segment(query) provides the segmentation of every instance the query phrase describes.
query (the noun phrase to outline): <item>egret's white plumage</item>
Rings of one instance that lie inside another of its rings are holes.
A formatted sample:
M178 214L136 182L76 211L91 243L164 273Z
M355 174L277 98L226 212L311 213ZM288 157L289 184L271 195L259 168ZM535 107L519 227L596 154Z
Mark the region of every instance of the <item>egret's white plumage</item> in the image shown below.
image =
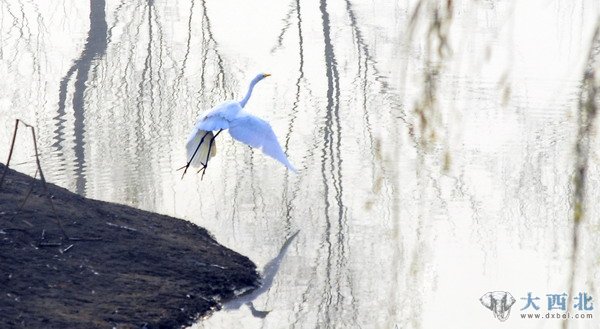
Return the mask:
M190 164L194 167L200 167L205 164L208 155L208 151L210 143L214 138L214 134L210 131L206 131L194 129L188 138L187 143L186 141L187 158L192 160ZM216 155L216 145L214 141L210 151L210 157L208 160ZM198 145L201 141L203 136L207 135L202 142L202 145L198 150L193 158L192 157Z
M251 114L243 109L249 99L255 85L269 74L259 74L252 81L245 97L240 101L227 101L202 114L197 120L186 144L188 162L186 169L189 165L206 168L207 163L216 153L216 146L213 139L217 136L212 132L228 129L230 134L233 138L254 148L261 149L264 153L280 162L293 172L297 172L287 158L280 145L270 124L264 120Z

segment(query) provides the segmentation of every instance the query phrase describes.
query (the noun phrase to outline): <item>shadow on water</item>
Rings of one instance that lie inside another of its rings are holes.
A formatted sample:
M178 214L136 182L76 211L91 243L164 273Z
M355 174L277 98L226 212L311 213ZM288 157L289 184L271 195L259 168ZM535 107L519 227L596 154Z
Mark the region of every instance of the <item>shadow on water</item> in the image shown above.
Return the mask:
M88 76L93 61L102 57L106 53L107 45L107 27L105 9L105 0L90 0L90 27L84 48L80 57L76 60L63 78L60 83L58 110L58 114L55 118L57 127L54 138L55 142L53 146L59 151L59 156L63 155L63 148L65 124L67 89L70 81L76 72L73 97L74 125L74 145L73 150L75 154L75 162L76 192L81 195L85 195L86 178L84 173L85 167L84 135L85 133L85 92L87 88Z
M185 52L178 75L177 75L173 84L173 95L174 93L173 103L176 104L179 98L179 89L181 85L186 69L190 53L192 37L192 26L194 10L196 0L191 0L188 19L187 24L187 34ZM201 69L204 71L204 67Z
M13 29L18 37L14 39L15 44L10 46L16 48L22 48L31 54L34 71L39 74L39 70L41 65L40 60L41 50L43 45L44 39L42 32L47 33L47 29L44 23L43 18L36 3L31 3L36 17L36 21L30 20L26 12L27 10L22 1L15 2L5 1L0 3L0 16L3 22L6 19L10 19L11 23L7 31L1 29L2 35L13 35ZM0 59L5 61L10 66L17 61L19 57L23 55L20 51L8 51L12 54L11 58L5 55L5 39L0 46ZM37 22L37 35L34 34L34 27ZM12 7L18 5L18 9Z
M347 294L342 291L342 284L349 283L350 290L349 294L350 300L354 300L351 288L350 273L347 267L347 221L343 197L341 145L342 131L340 120L340 79L333 44L331 39L330 18L325 0L321 0L319 8L321 13L323 31L324 55L327 83L327 91L326 95L327 103L324 119L324 141L322 150L321 165L324 193L324 209L325 227L324 238L326 258L323 294L319 302L318 313L318 322L330 326L336 326L336 321L345 321L341 315ZM333 191L334 205L329 201L332 196L331 188ZM356 324L356 318L351 320ZM356 311L351 313L356 315ZM328 173L331 177L329 180Z
M247 294L242 294L237 298L226 303L222 306L226 310L237 310L243 305L248 305L254 317L264 318L270 311L260 311L255 309L253 303L257 298L268 291L271 287L273 285L274 279L277 274L289 247L300 231L297 231L287 239L282 246L277 256L270 261L264 266L261 277L262 277L262 282L260 287Z
M283 37L285 33L291 25L292 14L296 13L298 40L298 52L299 56L298 73L298 77L295 83L295 98L290 111L288 127L284 140L283 147L285 153L289 155L290 143L298 113L301 97L302 82L305 78L304 65L304 42L302 30L302 18L301 13L300 0L294 0L291 4L288 13L283 21L284 25L279 34L276 45L272 49L271 53L273 53L283 45ZM284 179L283 199L285 206L285 219L286 227L291 228L292 218L293 203L300 189L300 185L296 184L290 196L288 191L290 184L290 173L286 171ZM301 164L299 168L303 168Z
M321 1L319 8L322 21L324 46L324 61L326 72L326 103L323 124L315 125L323 128L314 134L323 134L323 139L314 138L315 145L308 151L309 155L315 150L320 151L320 169L323 186L324 218L324 230L317 262L324 266L323 282L325 286L318 289L321 296L316 299L320 301L317 311L319 324L334 325L338 322L358 324L357 314L358 308L353 290L352 274L347 265L349 256L347 214L344 199L342 168L342 120L340 111L341 105L341 96L340 75L331 33L331 23L326 1ZM370 81L371 76L381 84L381 93L385 95L387 86L379 80L374 60L358 26L357 19L350 2L346 0L346 12L350 20L350 25L358 57L358 72L353 82L362 92L362 120L368 146L367 154L371 154L370 168L375 170L375 141L367 108L369 103L368 94L371 88ZM288 129L284 139L284 151L289 150L296 120L301 103L303 91L307 89L305 74L305 55L301 5L300 0L293 0L283 19L283 26L271 51L273 53L283 47L284 37L292 25L292 19L296 16L299 62L298 75L295 85L295 96L289 116ZM290 176L285 175L284 206L286 227L290 227L294 201L298 192L299 184L289 193ZM311 283L301 298L306 300L314 288ZM350 305L352 317L341 316L347 309ZM292 327L299 326L302 316L297 316ZM306 96L312 97L309 89Z
M160 92L161 88L156 86L160 80L161 70L163 65L163 37L161 24L160 24L154 0L148 0L143 17L148 21L145 22L147 30L147 41L145 47L145 56L143 60L143 65L140 78L138 82L136 102L136 111L132 111L135 118L134 122L136 154L152 154L149 149L153 147L144 141L149 140L160 140L158 135L162 104L155 105L157 100L161 101L160 95L156 96L154 92ZM140 175L144 175L150 177L155 175L152 167L148 167L144 161L136 161L134 171ZM139 181L143 182L149 182L153 180L140 177ZM158 54L155 55L154 48L158 47ZM144 24L142 19L140 26ZM163 121L167 124L171 121ZM153 29L156 25L156 31ZM154 161L157 159L149 159ZM140 186L140 190L144 188Z
M205 93L207 60L210 59L209 52L212 50L215 56L217 69L216 79L214 84L214 88L210 90L210 94L216 94L224 99L231 98L234 96L230 88L228 93L227 91L226 84L226 75L223 57L218 49L219 46L214 37L211 26L211 22L207 10L206 0L201 0L202 16L202 48L203 52L201 57L202 59L202 70L200 82L200 89L198 92L202 97Z
M349 0L345 0L346 7L346 11L350 21L350 26L352 30L357 50L358 58L358 71L354 82L356 83L360 82L362 100L361 104L363 112L363 119L365 124L365 128L371 156L371 166L374 167L375 154L374 141L370 117L368 111L368 77L370 69L374 70L376 75L377 75L376 69L374 65L375 62L371 55L368 47L365 42L358 24L356 16Z
M19 107L27 111L27 116L18 116L23 119L30 115L42 112L46 104L45 86L47 86L46 78L42 72L49 60L46 50L49 37L49 32L46 19L40 9L40 3L29 1L0 1L0 66L3 73L3 78L7 78L4 73L9 72L14 82L27 83L27 88L22 87L12 90L3 86L0 92L0 100L10 99L13 104L24 104ZM36 118L27 119L38 126L38 122L44 123L45 119ZM33 164L32 157L21 164ZM45 145L45 141L40 140L41 145ZM25 60L26 66L22 65ZM11 123L14 118L10 118Z

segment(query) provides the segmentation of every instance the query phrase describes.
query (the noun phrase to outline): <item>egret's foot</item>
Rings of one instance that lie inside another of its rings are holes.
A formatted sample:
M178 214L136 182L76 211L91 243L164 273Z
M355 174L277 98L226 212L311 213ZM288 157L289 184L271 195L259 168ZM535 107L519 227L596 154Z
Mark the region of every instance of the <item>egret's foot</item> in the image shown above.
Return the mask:
M201 180L203 180L203 178L206 172L207 167L207 163L205 164L201 162L202 168L201 168L196 172L198 173L202 172Z
M191 162L190 162L185 165L177 169L176 171L184 170L181 177L183 180L184 175L186 174L188 169L190 166ZM206 166L205 164L201 162L202 167L199 171L198 169L198 173L206 168Z
M179 171L183 169L184 170L181 177L182 180L187 171L190 165L190 163L187 163L187 164L177 169L176 171Z
M184 170L181 177L183 180L183 178L190 166L190 163L187 164L177 169L177 171ZM207 167L207 166L208 165L201 162L200 163L202 167L196 172L198 173L202 172L202 179L203 177Z

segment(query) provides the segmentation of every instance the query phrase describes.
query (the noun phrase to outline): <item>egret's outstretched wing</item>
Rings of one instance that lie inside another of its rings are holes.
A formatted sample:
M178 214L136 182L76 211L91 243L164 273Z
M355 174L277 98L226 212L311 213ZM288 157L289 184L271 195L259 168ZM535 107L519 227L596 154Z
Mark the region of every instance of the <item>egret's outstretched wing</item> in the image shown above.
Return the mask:
M196 123L195 127L200 130L209 131L215 131L223 129L228 129L230 125L230 121L220 115L216 114L216 115L209 116L201 119Z
M265 154L272 157L280 162L293 172L297 172L296 170L287 158L277 140L272 128L269 123L255 116L249 114L237 118L230 123L229 132L234 139L249 145L252 147L261 149Z
M216 106L212 109L206 112L199 117L195 125L196 128L200 130L211 131L215 131L223 129L228 129L230 125L230 122L234 120L242 109L239 102L233 101L227 101Z
M209 146L211 141L215 137L211 131L207 131L199 130L194 128L190 135L186 144L187 158L189 162L191 159L191 165L194 167L200 167L202 163L205 165L209 159L216 155L216 142L210 148L210 155L207 160ZM202 142L202 143L198 149L198 145Z

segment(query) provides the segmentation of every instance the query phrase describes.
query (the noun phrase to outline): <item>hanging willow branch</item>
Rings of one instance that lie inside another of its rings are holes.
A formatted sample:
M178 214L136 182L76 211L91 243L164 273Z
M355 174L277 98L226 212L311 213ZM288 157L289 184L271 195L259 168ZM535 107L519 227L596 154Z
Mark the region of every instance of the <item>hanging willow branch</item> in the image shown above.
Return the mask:
M598 57L600 56L600 19L596 27L592 40L582 81L578 107L578 115L577 119L578 127L577 138L575 146L575 171L573 181L574 186L573 199L573 212L572 217L573 221L571 267L569 296L573 296L575 289L575 281L576 271L578 266L577 259L580 247L580 243L581 225L585 217L585 200L587 173L589 165L590 142L595 127L595 123L597 115L600 84L597 70L599 67ZM568 327L568 320L562 323L565 329Z
M436 127L440 126L442 120L438 102L438 87L440 74L443 70L444 61L451 57L452 53L449 39L451 26L453 19L454 3L450 0L443 2L432 0L422 0L417 3L412 13L408 30L408 45L415 37L415 32L421 20L426 20L424 63L424 67L422 93L413 106L416 117L420 136L419 140L422 146L426 147L437 140Z

